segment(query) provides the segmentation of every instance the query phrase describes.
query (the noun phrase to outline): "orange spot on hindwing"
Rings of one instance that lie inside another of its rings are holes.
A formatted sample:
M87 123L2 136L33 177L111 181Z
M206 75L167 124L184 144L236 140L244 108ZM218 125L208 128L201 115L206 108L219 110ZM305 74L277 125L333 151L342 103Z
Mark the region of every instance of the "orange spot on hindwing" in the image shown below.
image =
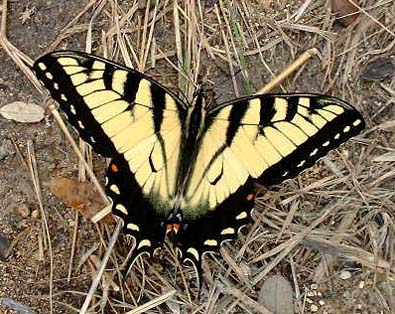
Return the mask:
M248 194L246 198L249 202L250 201L254 200L255 196L255 194L250 193L252 194Z
M119 171L119 168L114 164L111 165L111 170L116 173L117 172Z

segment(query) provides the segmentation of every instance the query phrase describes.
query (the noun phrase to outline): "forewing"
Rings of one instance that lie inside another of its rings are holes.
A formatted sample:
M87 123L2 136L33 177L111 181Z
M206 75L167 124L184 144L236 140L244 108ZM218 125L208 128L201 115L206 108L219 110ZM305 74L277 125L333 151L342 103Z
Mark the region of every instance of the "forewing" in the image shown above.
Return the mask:
M37 60L34 65L34 71L66 114L69 122L84 140L91 145L96 152L113 159L107 173L107 192L113 202L113 212L124 219L126 231L136 237L141 248L156 240L161 229L157 222L170 210L176 190L176 179L179 160L179 148L182 135L182 127L186 112L185 105L173 94L158 83L138 72L105 59L79 52L69 51L60 51L45 55Z
M214 208L235 191L250 177L265 185L277 184L287 179L292 178L305 169L313 165L319 158L360 132L365 125L362 117L354 108L339 99L330 96L303 94L288 94L286 95L260 95L230 102L212 110L208 114L205 134L202 140L197 158L198 162L193 170L185 196L189 204L209 203L210 210Z

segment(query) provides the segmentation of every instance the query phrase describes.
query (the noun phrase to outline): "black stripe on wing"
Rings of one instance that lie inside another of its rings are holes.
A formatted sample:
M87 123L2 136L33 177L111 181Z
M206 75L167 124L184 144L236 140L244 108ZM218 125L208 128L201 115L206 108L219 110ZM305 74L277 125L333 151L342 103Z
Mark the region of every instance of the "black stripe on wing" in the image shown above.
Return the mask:
M119 110L121 104L117 100L125 101L130 104L123 111L130 111L133 116L134 106L139 105L147 106L147 104L134 104L140 83L144 79L151 83L150 88L153 99L146 99L154 105L149 107L153 110L152 114L156 130L160 130L161 116L163 111L164 95L167 94L174 99L179 118L182 122L185 118L186 105L181 101L170 91L157 82L139 72L102 58L80 52L68 51L58 51L40 57L35 63L33 67L37 77L42 81L52 96L60 105L61 109L65 112L70 123L78 132L83 139L93 147L96 152L106 157L116 157L117 152L112 141L102 128L100 123L91 111L96 108L114 102L114 111ZM105 102L98 105L87 104L86 98L89 94L82 95L77 89L90 84L96 84L101 89L92 90L91 94L96 93L98 103L103 98L99 91L110 91L117 93L120 97L112 97L111 101ZM123 77L115 77L115 74L119 74L120 70L127 74ZM58 60L69 60L70 64L63 64ZM67 67L77 69L76 72L67 71Z
M358 135L365 127L364 123L352 128L347 132L343 132L343 130L351 125L357 118L356 113L352 111L347 111L330 122L317 132L314 136L309 138L306 142L302 144L293 152L287 156L283 157L280 161L263 172L263 173L258 180L260 184L267 186L279 184L285 180L293 178L299 174L304 170L313 166L315 162L324 156L330 151L337 148L343 143L352 137ZM323 145L329 143L328 145Z
M220 120L225 120L229 123L226 132L226 146L233 150L233 146L238 150L237 154L238 158L253 178L263 185L273 185L294 177L307 168L311 167L317 160L363 130L365 126L364 120L358 111L345 102L337 98L325 95L311 94L268 94L251 96L229 102L212 109L207 115L206 128L210 133L210 127ZM216 158L220 157L225 148L222 146L207 165L206 174ZM240 150L244 145L249 151L241 155ZM252 143L254 149L250 148ZM248 139L249 143L244 143ZM257 163L252 164L252 160Z
M33 67L37 77L44 83L45 87L49 90L51 95L59 104L62 110L66 113L69 123L76 129L83 140L91 145L96 152L106 157L112 157L116 152L115 148L111 140L105 133L93 115L90 109L85 102L83 98L77 91L71 80L70 76L66 74L62 65L58 63L56 55L51 54L47 54L36 61ZM92 73L91 67L92 59L78 59L81 66L86 68L83 72L89 75ZM45 64L46 70L41 70L39 64ZM137 81L137 86L140 78L136 77ZM79 121L83 121L83 125L80 124Z

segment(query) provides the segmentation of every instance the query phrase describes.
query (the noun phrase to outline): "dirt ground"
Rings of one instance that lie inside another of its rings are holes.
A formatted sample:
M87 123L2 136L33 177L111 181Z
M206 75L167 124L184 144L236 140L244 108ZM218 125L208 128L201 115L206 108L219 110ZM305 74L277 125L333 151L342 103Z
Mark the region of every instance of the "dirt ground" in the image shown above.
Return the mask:
M10 1L7 13L7 36L10 43L33 60L48 51L59 49L85 50L90 43L93 52L125 63L125 50L134 65L176 91L183 77L176 71L178 47L185 49L183 68L187 76L196 78L198 72L203 72L213 84L218 102L257 91L308 48L317 48L319 53L286 79L276 92L314 92L335 95L353 104L364 116L368 127L362 134L321 160L312 168L297 178L270 189L261 187L252 223L242 230L238 240L224 244L221 254L207 255L204 262L204 285L199 300L190 296L189 283L182 280L182 272L165 251L157 258L138 263L130 277L124 281L116 270L128 253L129 240L121 235L93 301L96 307L91 313L125 313L175 289L175 295L143 313L263 313L266 305L258 296L263 283L274 274L282 275L292 285L292 297L295 313L360 314L395 313L394 275L395 245L395 190L394 186L395 110L395 73L380 80L363 80L361 74L369 63L395 55L395 1L358 1L356 20L347 26L340 25L331 9L330 1L184 1L176 11L172 1L161 1L159 6L141 1ZM78 313L88 292L97 267L94 260L103 256L113 226L93 223L79 215L50 192L50 181L55 178L78 178L78 159L52 115L47 110L45 119L36 123L22 123L0 117L0 300L0 314L18 313L5 304L8 297L40 313L63 313ZM0 107L17 100L46 106L45 99L4 49L0 49ZM38 171L39 197L36 192L28 165L29 146L33 148ZM149 38L152 16L155 20L151 44L144 62L137 63L149 40L144 41L144 24ZM102 185L105 162L94 154L93 168ZM193 31L205 38L200 47L196 43ZM184 91L191 96L193 87Z

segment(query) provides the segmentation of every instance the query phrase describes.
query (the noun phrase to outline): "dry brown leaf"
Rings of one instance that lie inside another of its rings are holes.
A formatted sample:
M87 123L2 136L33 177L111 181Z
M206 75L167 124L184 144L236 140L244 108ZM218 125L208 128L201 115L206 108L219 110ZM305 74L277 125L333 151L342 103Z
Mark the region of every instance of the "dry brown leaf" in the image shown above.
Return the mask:
M43 108L33 103L27 103L20 101L16 101L3 106L0 109L0 113L4 118L13 120L18 122L22 122L33 123L41 121L44 117L44 112L45 112Z
M88 220L102 210L107 205L102 200L99 193L94 189L93 185L84 182L80 182L66 178L56 178L51 181L50 188L51 192L67 205L75 208ZM100 220L108 224L115 224L115 220L111 213Z
M332 10L332 12L336 14L337 19L336 20L339 24L345 27L346 27L352 23L358 16L358 9L355 5L360 5L358 0L332 0L331 4Z

